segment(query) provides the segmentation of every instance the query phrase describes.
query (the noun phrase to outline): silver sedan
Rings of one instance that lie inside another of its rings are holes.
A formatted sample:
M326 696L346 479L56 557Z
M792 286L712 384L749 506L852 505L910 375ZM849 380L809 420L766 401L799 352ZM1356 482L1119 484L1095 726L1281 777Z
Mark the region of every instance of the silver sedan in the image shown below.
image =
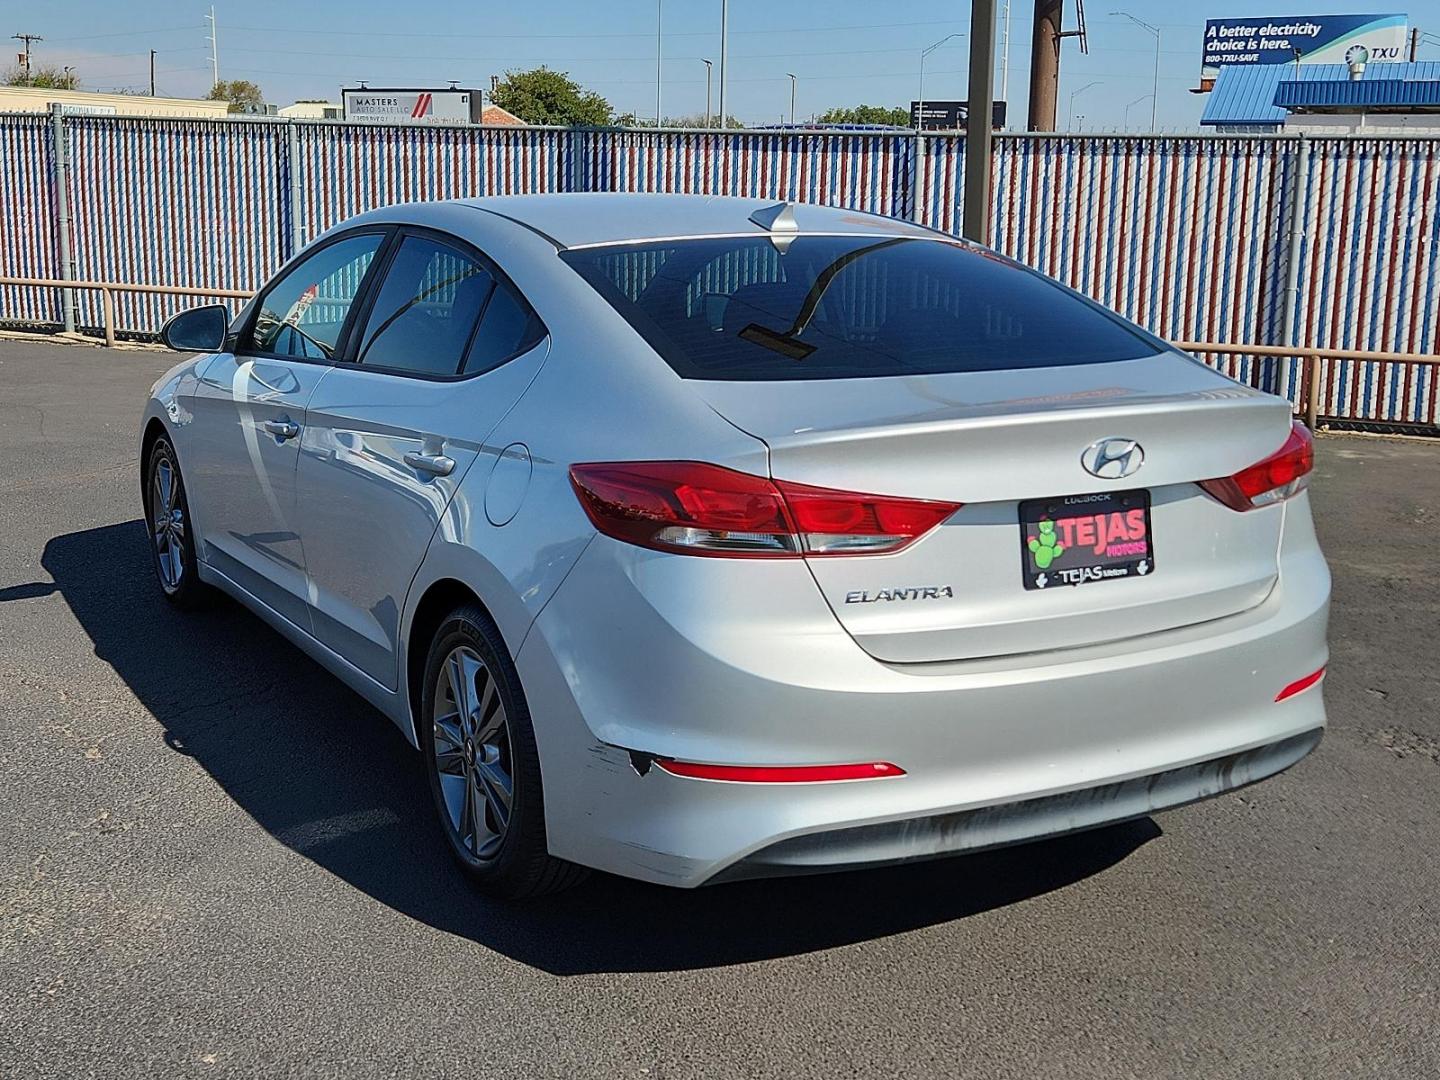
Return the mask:
M471 877L495 895L522 896L566 886L588 867L677 886L943 856L1101 825L1211 796L1287 769L1320 741L1329 585L1306 494L1314 448L1285 401L1234 383L1078 294L986 249L907 223L840 209L666 195L550 195L411 204L370 212L336 227L296 256L233 321L221 306L182 312L165 326L166 343L193 354L156 384L142 420L142 488L159 586L178 609L203 603L217 588L239 600L382 711L424 755L442 835Z

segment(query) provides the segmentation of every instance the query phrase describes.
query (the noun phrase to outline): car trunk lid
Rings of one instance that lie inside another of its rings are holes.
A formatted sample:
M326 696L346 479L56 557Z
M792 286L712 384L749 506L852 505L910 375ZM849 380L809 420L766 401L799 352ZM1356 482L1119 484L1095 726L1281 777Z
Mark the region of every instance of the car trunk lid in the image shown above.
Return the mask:
M768 444L773 477L821 487L964 503L949 520L901 552L882 556L812 557L807 562L842 625L877 659L906 663L998 656L1093 644L1220 618L1258 605L1275 584L1283 507L1236 513L1197 488L1197 481L1232 474L1273 452L1289 433L1288 403L1231 382L1183 355L1166 353L1144 359L1061 368L810 382L692 382L718 414ZM1096 477L1081 465L1086 448L1110 438L1139 444L1144 462L1128 477ZM1110 550L1145 555L1145 567L1071 586L1060 573L1111 561ZM1148 503L1149 535L1138 541L1123 527L1124 515ZM1079 517L1055 533L1036 533L1036 519ZM1050 549L1043 582L1028 540ZM1104 512L1098 525L1085 526L1087 499ZM1022 533L1021 506L1034 500L1030 522ZM1129 494L1123 506L1106 497L1123 492ZM1107 546L1108 539L1132 543L1128 549Z

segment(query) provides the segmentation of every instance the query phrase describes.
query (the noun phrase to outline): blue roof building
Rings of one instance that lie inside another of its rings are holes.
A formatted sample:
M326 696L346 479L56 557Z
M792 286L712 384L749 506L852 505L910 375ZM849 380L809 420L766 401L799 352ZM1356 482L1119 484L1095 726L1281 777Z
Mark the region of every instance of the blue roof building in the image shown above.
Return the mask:
M1228 66L1220 70L1200 123L1219 132L1269 132L1294 129L1321 134L1365 133L1374 134L1440 134L1440 61L1397 64L1383 63L1361 65L1357 73L1341 64Z

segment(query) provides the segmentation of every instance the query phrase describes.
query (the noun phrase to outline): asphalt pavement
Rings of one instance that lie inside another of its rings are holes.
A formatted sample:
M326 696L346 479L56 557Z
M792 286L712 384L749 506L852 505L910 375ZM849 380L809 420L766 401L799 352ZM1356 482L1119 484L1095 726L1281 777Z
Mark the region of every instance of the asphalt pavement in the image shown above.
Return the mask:
M1328 737L1310 758L1272 782L1152 819L1010 851L895 869L678 892L597 875L578 890L524 907L498 905L474 894L451 865L433 824L418 758L380 715L234 603L188 617L165 607L152 580L138 498L136 420L148 386L173 362L170 354L0 340L0 1077L11 1077L723 1077L1440 1077L1440 443L1322 437L1313 489L1320 533L1335 575Z

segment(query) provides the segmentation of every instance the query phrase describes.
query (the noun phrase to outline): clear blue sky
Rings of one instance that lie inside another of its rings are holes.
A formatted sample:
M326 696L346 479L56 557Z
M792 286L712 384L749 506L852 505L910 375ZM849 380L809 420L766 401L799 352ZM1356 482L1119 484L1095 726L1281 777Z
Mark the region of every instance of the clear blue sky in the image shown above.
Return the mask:
M338 86L364 78L372 85L487 86L489 75L545 62L604 94L620 112L655 115L656 0L525 0L474 2L366 0L218 0L220 77L253 79L279 105L301 98L338 98ZM789 71L798 74L797 119L837 104L907 104L917 93L920 50L948 34L968 31L969 4L933 0L730 0L730 110L748 122L773 122L789 109ZM1154 54L1154 37L1110 11L1122 8L1162 29L1159 122L1163 129L1194 128L1204 100L1185 91L1198 83L1203 20L1231 16L1406 11L1400 4L1211 1L1194 4L1166 0L1089 0L1089 56L1068 40L1063 47L1060 108L1062 129L1072 102L1086 129L1111 130L1129 126L1148 129ZM76 65L88 89L148 86L149 49L156 48L159 93L200 97L211 84L203 5L184 0L53 0L46 4L10 5L8 30L42 34L45 40L34 47L37 61ZM664 112L670 116L701 113L706 88L701 56L716 60L717 96L720 0L664 0ZM969 41L961 37L931 54L926 63L926 98L964 97ZM1011 17L1010 88L1013 121L1024 122L1031 0L1014 0ZM1408 8L1412 24L1440 33L1440 0L1425 0ZM1440 59L1440 47L1424 45L1421 59ZM1066 0L1066 27L1074 27L1074 0Z

